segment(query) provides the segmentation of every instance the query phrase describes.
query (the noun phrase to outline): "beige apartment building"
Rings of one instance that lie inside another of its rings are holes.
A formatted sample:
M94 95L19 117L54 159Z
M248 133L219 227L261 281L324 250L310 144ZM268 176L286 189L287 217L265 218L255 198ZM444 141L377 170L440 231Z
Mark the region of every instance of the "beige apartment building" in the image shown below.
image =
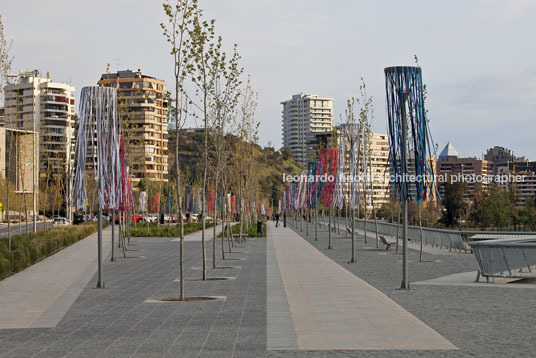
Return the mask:
M53 82L48 74L44 77L40 76L38 71L31 71L8 76L8 83L5 90L5 102L4 117L5 127L22 131L35 131L39 133L39 141L24 145L31 145L38 157L40 170L43 175L47 173L56 174L65 173L68 169L68 160L70 156L74 130L74 109L75 103L74 94L75 88L69 84Z
M169 99L165 81L142 74L141 70L135 71L127 70L114 73L103 74L98 82L98 86L111 86L118 89L120 118L122 130L128 143L130 163L130 172L134 177L135 181L146 179L152 181L166 182L168 178L168 105Z
M332 130L333 126L333 98L324 98L317 95L299 94L293 96L290 100L280 102L283 106L282 116L282 128L283 146L291 149L294 160L299 164L306 165L310 158L310 152L308 146L308 141L313 134L317 133L328 132Z
M390 201L389 180L390 173L389 168L389 145L387 133L371 133L369 145L369 149L370 165L369 172L372 178L371 183L371 187L369 190L369 195L373 200L375 208L378 209L383 205ZM367 208L372 209L372 200L367 203Z

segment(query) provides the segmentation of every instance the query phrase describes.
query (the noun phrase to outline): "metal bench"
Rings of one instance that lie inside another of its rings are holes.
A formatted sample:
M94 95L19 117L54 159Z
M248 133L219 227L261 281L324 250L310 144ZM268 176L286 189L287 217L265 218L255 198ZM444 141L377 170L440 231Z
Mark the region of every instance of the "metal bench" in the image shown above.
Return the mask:
M396 241L390 242L389 243L383 235L379 235L379 237L382 243L386 245L386 250L389 250L390 246L396 243Z

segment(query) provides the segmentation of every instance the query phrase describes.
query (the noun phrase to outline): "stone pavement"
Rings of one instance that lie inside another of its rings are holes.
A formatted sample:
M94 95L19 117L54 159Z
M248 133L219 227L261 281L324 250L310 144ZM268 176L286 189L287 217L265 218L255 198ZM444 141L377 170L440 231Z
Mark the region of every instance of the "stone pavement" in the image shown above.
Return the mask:
M10 277L0 281L0 329L13 328L25 328L54 327L62 318L96 271L97 261L97 232L87 238L72 245ZM110 249L111 230L108 228L103 231L103 250L105 256Z
M218 296L217 301L161 302L156 299L178 295L178 243L169 238L133 238L129 247L129 258L118 258L117 262L104 261L105 289L95 289L96 276L92 277L55 327L0 329L0 357L460 357L533 356L536 349L533 330L536 313L531 307L535 291L531 289L497 287L484 284L468 286L452 285L452 279L443 279L441 285L425 284L429 280L476 270L473 255L428 253L429 262L418 262L418 252L410 250L409 274L412 290L399 290L401 274L401 255L375 248L375 242L364 245L362 236L358 237L356 264L350 264L350 240L341 235L333 235L333 250L327 250L327 231L319 229L319 241L314 241L312 225L308 236L296 229L275 228L269 224L269 239L256 238L237 245L226 261L218 259L218 268L208 270L208 277L233 279L200 281L201 251L199 233L191 234L185 244L186 296ZM389 330L399 324L401 319L412 322L403 333ZM210 268L212 254L211 231L207 236L207 257ZM416 328L423 337L414 341ZM320 339L307 340L310 332ZM221 245L219 241L216 246L219 258Z
M152 299L164 298L178 295L179 284L176 280L179 272L178 243L168 238L134 238L131 242L132 258L120 258L115 262L105 261L104 266L106 289L96 289L94 276L61 321L54 328L0 329L0 357L225 357L258 357L266 354L266 239L249 239L237 249L242 253L227 254L228 260L218 260L218 269L208 270L208 277L233 277L235 280L185 281L186 296L220 296L224 299L209 301L151 303ZM201 266L201 244L197 241L186 241L185 246L185 275L191 279L198 279L202 273L196 267ZM207 245L207 259L212 257L211 245Z

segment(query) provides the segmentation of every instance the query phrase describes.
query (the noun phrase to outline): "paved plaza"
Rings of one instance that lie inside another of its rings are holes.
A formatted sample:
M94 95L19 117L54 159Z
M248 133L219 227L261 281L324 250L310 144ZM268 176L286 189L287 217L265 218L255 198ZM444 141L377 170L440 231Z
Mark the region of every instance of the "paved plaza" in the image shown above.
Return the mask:
M399 357L532 356L536 347L532 326L536 315L531 307L536 291L533 284L465 284L476 268L473 255L426 247L425 262L418 262L418 252L410 249L409 260L411 290L400 290L401 258L393 249L377 248L374 236L369 233L367 245L362 235L357 238L357 263L350 263L350 240L344 229L332 234L332 250L327 249L327 231L324 226L318 227L318 241L314 240L314 226L300 224L285 228L268 223L268 238L248 238L245 243L236 243L232 253L221 259L221 242L217 241L218 269L212 269L212 230L207 235L208 281L200 281L202 264L199 232L188 235L185 244L186 296L211 296L214 300L185 302L159 301L179 295L179 242L172 238L132 238L127 258L118 257L115 263L107 257L104 264L104 289L96 289L96 241L94 235L0 282L0 357ZM104 234L106 254L110 249L110 232L108 228Z

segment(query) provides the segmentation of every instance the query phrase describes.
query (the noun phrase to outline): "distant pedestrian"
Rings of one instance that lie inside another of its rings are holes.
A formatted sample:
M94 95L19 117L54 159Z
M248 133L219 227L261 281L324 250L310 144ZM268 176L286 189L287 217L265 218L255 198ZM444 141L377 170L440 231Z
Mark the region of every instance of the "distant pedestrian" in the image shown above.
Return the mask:
M275 226L278 227L279 219L279 213L275 213Z
M287 227L286 220L286 212L284 212L283 215L283 221L284 227Z

